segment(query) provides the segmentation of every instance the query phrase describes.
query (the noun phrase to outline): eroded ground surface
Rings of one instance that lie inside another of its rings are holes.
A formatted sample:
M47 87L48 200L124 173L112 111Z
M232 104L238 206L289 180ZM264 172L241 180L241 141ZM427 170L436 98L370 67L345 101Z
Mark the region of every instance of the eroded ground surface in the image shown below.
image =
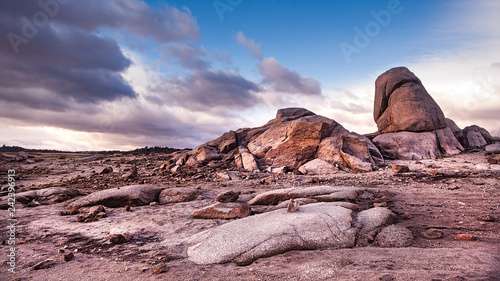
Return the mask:
M46 159L37 163L11 162L2 164L0 181L5 190L8 169L16 169L17 192L55 186L76 189L83 194L118 186L147 183L168 187L191 187L200 189L202 196L194 201L172 204L131 207L130 211L120 208L106 208L107 217L93 222L83 223L76 221L77 215L59 216L60 212L66 210L65 202L34 207L16 206L17 223L16 228L16 274L7 273L9 266L2 262L0 280L500 280L500 166L488 164L482 150L443 159L414 161L386 161L387 166L374 172L359 174L340 173L326 176L281 175L225 171L231 180L207 168L197 171L188 171L176 176L158 169L170 156L160 154L141 156L108 155L101 159L90 161L79 161L80 155L62 155L39 154L33 156ZM415 239L411 247L399 248L361 247L287 252L276 256L260 259L247 266L238 266L234 264L197 265L187 259L184 240L193 234L227 222L226 220L204 220L191 218L191 211L213 204L216 195L223 191L241 191L239 202L245 202L262 192L280 188L313 186L315 185L350 186L366 188L371 192L357 202L361 208L367 208L376 203L384 203L399 216L398 223L410 229ZM2 261L7 261L8 247L8 210L0 210ZM109 231L113 228L125 229L135 236L130 242L116 245L109 242ZM430 228L440 229L445 236L440 239L430 240L422 237L421 233ZM410 173L394 174L391 168L393 164L409 165ZM54 260L50 268L34 270L33 265L48 259ZM457 234L469 234L476 237L476 241L464 241L453 238ZM135 165L139 176L127 179L122 177ZM68 262L62 261L62 255L74 252L74 258ZM113 173L100 174L105 167L113 167ZM410 218L403 219L404 212L410 214Z

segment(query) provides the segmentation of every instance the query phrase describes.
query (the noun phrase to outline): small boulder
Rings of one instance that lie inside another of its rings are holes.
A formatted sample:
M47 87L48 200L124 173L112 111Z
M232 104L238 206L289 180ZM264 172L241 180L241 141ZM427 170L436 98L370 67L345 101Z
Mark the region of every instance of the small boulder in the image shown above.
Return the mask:
M426 239L439 239L444 237L442 236L444 236L442 231L438 229L432 228L430 228L421 233L422 237Z
M392 165L392 171L395 173L405 173L409 172L409 170L408 166L404 165Z
M407 247L412 245L414 239L411 231L407 228L402 226L396 225L389 225L391 226L384 227L379 234L375 238L374 244L383 247Z
M368 232L378 227L392 224L396 221L397 217L394 213L387 208L383 207L375 207L360 212L357 217L357 226L363 230L361 231Z
M311 161L310 161L299 167L298 171L305 175L313 175L330 174L337 173L338 169L333 165L321 159L315 159Z
M121 244L130 241L133 237L133 235L132 235L125 230L116 228L112 228L109 233L110 237L109 241L113 244Z
M233 202L237 200L238 200L239 196L241 193L242 192L227 191L217 195L215 200L222 203Z

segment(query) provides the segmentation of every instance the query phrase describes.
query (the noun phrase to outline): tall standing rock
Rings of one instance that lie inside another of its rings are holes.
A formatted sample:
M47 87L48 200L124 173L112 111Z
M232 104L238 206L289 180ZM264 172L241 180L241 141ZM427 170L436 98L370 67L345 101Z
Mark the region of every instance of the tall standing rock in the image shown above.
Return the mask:
M404 131L418 132L431 131L446 128L447 124L443 112L434 100L427 92L422 83L412 72L405 67L399 67L388 70L378 77L375 84L375 89L374 117L379 132L384 133Z
M375 86L374 119L381 134L375 137L373 141L378 147L384 156L393 159L425 159L458 154L464 149L457 139L455 132L458 128L453 121L446 119L441 109L425 89L421 81L410 71L404 67L399 67L388 70L377 78ZM448 123L455 126L448 127Z

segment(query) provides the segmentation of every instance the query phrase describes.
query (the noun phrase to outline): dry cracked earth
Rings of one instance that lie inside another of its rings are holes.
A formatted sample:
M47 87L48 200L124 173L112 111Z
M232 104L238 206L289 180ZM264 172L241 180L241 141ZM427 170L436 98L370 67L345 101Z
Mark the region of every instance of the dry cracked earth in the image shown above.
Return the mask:
M0 238L2 250L0 280L500 280L500 165L488 164L483 150L476 150L443 159L412 161L408 160L386 161L386 166L369 173L341 173L319 176L221 171L216 172L207 168L194 172L177 175L164 172L158 168L171 156L167 154L151 154L138 156L111 154L81 160L88 155L74 154L32 153L40 162L8 162L1 165L2 196L7 195L8 170L16 170L16 193L50 187L62 187L76 190L82 195L105 189L134 184L153 184L169 188L178 187L197 188L201 194L196 200L172 204L153 204L141 206L106 208L106 216L90 222L77 222L78 214L61 216L60 212L67 211L66 202L15 205L16 226L15 231L16 246L15 273L9 272L9 210L0 209ZM407 227L415 239L410 247L386 248L371 245L340 249L298 250L260 259L246 266L239 266L233 263L206 265L199 265L188 260L184 241L192 235L228 222L222 219L195 219L190 215L194 210L214 204L216 195L227 190L241 192L238 202L246 202L263 192L282 188L319 186L317 185L362 187L369 191L354 202L364 210L376 204L387 207L398 215L397 224ZM111 243L109 233L112 228L126 229L134 237L125 243ZM421 233L432 228L444 235L441 239L425 239ZM407 165L410 171L406 173L394 173L390 166L395 164ZM457 239L458 233L474 236L474 241ZM137 176L126 178L122 176L137 166ZM74 257L67 262L62 259L71 253ZM101 173L106 167L111 167L113 172ZM89 208L81 208L79 213L88 213Z

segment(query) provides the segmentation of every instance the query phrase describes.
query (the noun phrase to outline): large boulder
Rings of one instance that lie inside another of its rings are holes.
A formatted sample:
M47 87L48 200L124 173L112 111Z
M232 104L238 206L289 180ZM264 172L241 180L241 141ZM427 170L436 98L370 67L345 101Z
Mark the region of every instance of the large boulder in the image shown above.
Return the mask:
M468 148L476 148L483 147L494 142L494 140L487 130L483 128L476 125L472 125L464 128L461 135L462 138L460 139L463 145Z
M394 159L414 160L427 159L432 159L441 156L436 136L434 133L430 132L417 133L413 132L400 132L396 133L388 133L379 135L372 140L380 149L385 158Z
M113 208L118 207L147 205L153 202L158 202L160 192L166 188L153 185L131 185L104 190L92 193L69 204L69 207L79 208L87 206L102 205Z
M329 203L316 203L300 207L295 213L289 213L283 209L248 217L227 223L191 236L187 241L188 247L188 259L198 264L209 264L233 262L242 265L246 265L261 257L266 257L282 253L291 250L299 250L318 249L330 247L337 248L354 247L357 230L351 226L352 219L351 210Z
M443 129L447 126L444 114L438 105L428 93L419 79L409 70L405 67L398 67L389 70L378 77L375 84L374 120L377 123L378 131L382 133L405 131L419 132L432 131L439 129Z

